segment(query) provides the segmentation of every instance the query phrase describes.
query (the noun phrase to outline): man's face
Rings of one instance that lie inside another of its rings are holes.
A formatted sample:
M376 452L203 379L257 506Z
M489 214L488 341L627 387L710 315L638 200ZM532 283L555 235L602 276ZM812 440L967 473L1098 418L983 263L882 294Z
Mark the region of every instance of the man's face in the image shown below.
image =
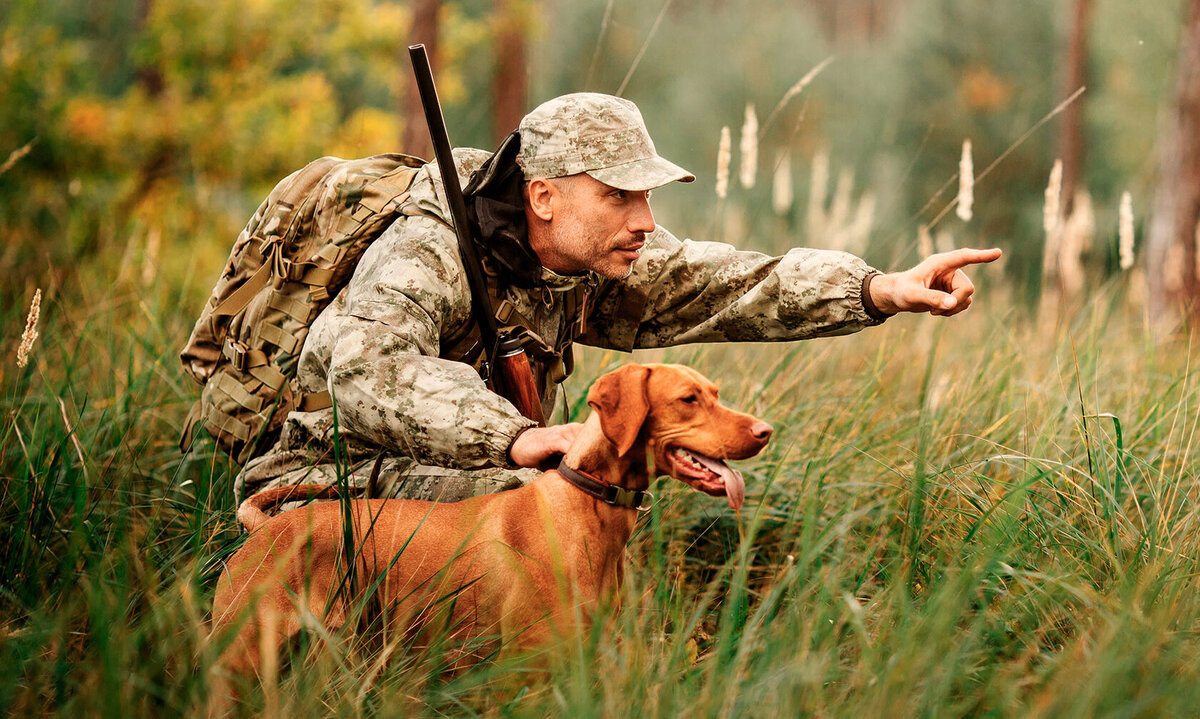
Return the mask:
M548 226L549 235L545 254L539 249L545 267L563 274L572 274L592 271L605 278L620 279L628 276L645 242L645 236L656 228L649 204L650 191L619 190L584 174L549 181L558 191L553 216Z

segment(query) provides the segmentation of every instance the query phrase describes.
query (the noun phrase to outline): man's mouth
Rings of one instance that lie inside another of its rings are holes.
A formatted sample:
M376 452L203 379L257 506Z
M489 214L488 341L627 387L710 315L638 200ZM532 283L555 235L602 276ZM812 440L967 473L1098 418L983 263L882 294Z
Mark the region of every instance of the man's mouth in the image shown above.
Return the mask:
M714 496L725 496L733 509L739 509L744 501L745 487L743 478L740 472L732 468L723 461L681 448L673 448L668 453L671 475L698 490Z

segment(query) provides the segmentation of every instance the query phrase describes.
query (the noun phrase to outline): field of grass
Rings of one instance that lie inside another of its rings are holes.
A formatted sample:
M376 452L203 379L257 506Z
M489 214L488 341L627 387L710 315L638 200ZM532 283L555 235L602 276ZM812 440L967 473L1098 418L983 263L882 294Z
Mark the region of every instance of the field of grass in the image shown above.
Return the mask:
M856 336L789 345L682 348L639 356L688 363L717 379L726 402L774 422L776 437L762 456L744 464L749 496L741 514L672 480L658 480L658 501L634 535L622 606L585 635L542 656L488 664L451 679L441 676L438 652L313 633L284 668L247 696L247 710L292 715L664 716L1154 716L1191 714L1200 703L1200 604L1196 558L1200 552L1200 448L1193 446L1200 405L1187 338L1152 343L1120 286L1110 285L1076 316L1057 324L1033 321L995 287L967 314L949 320L903 316ZM187 716L211 707L210 674L216 651L206 636L216 560L238 539L230 490L233 470L206 440L186 457L177 453L177 430L195 391L179 370L174 355L189 330L191 295L75 278L47 296L31 364L17 370L13 357L26 307L4 307L0 446L0 710L13 715ZM576 413L590 379L629 357L589 349L569 387Z

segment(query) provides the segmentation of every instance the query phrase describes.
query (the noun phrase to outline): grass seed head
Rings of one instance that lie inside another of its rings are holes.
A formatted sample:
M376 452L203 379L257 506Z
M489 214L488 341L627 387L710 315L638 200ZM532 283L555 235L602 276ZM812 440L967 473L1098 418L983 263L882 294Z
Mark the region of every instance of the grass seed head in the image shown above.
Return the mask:
M748 189L754 187L757 173L758 137L758 121L753 103L749 103L746 107L743 127L741 131L740 148L741 155L740 176L740 181L743 187Z
M1052 234L1060 227L1061 198L1063 166L1061 159L1056 159L1051 171L1045 193L1045 199L1043 217L1043 225L1047 236Z
M721 132L718 150L716 177L716 193L719 199L725 199L727 195L731 160L731 134L728 126L723 126Z
M969 139L963 141L959 172L959 189L956 213L965 223L973 218L973 194L974 182L973 161L971 151L971 143Z
M785 215L790 209L794 200L791 170L790 155L786 152L781 152L775 166L772 189L772 206L777 215Z
M1119 253L1120 269L1125 270L1131 269L1135 262L1134 247L1134 220L1131 193L1127 191L1122 194L1119 209Z
M37 328L40 315L40 308L42 293L39 287L35 292L26 321L26 325L17 350L17 368L25 368L28 363L33 347L39 335Z

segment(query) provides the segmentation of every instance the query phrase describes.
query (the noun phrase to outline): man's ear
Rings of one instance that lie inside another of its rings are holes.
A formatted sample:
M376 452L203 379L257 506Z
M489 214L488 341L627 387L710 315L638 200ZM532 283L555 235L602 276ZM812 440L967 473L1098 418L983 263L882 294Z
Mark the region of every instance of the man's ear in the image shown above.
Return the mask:
M529 210L537 217L543 221L549 222L553 217L551 202L555 189L545 178L535 178L528 182L525 188L525 199Z
M588 394L588 404L599 416L602 430L607 439L615 445L619 456L624 456L634 444L648 414L647 386L651 368L643 365L628 365L600 377L593 385Z

